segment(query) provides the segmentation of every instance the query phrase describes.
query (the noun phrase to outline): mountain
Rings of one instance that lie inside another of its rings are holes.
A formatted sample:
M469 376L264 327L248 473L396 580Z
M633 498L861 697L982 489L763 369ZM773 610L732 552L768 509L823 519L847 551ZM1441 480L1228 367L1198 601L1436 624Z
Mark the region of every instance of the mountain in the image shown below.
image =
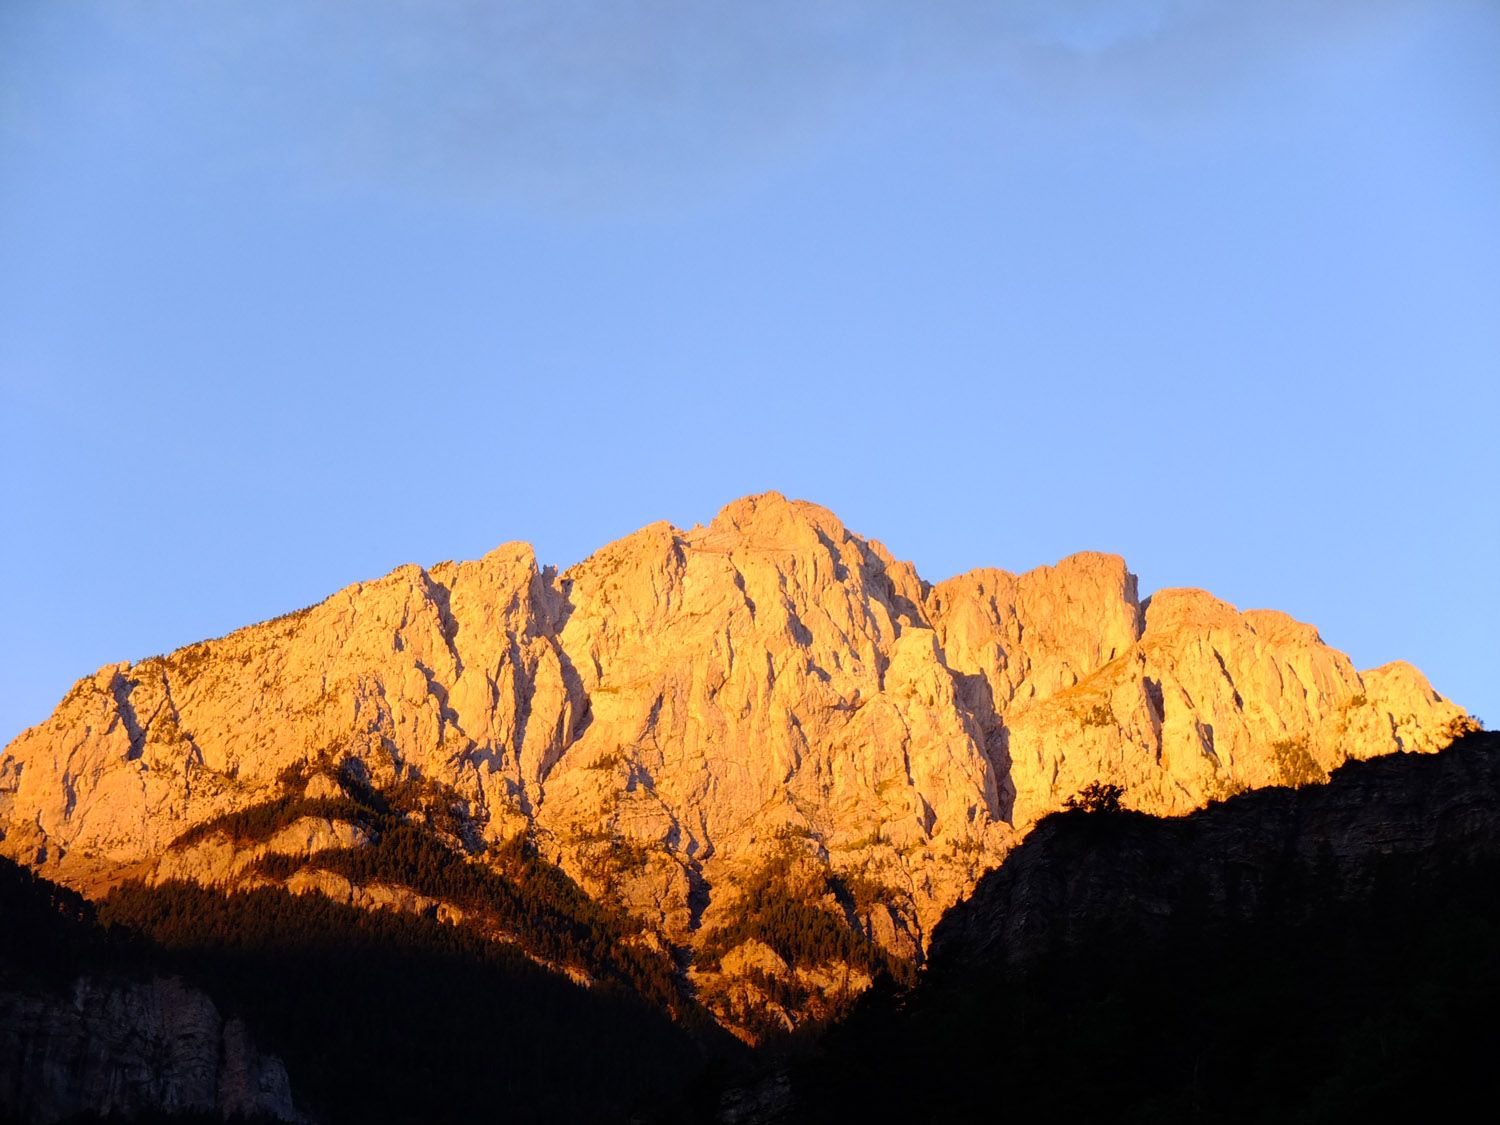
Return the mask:
M279 887L466 924L577 980L657 980L664 965L678 982L657 988L661 1005L682 1013L701 1005L748 1040L834 1017L883 972L901 977L921 960L937 921L1042 818L1094 783L1119 785L1127 808L1179 816L1248 788L1320 781L1345 760L1443 747L1466 718L1405 663L1359 672L1309 626L1267 609L1241 612L1199 590L1164 590L1144 600L1119 557L1085 553L1021 575L982 569L934 585L822 508L772 493L732 502L706 527L647 526L559 574L523 544L507 544L476 561L401 568L293 614L79 680L48 720L18 736L0 760L0 851L94 897L127 880L240 889ZM557 942L500 901L517 882L554 888L579 940Z
M1042 1114L1058 1120L1196 1122L1457 1119L1500 1094L1493 1061L1500 1044L1500 897L1500 735L1476 732L1436 756L1401 754L1340 767L1327 785L1253 792L1179 819L1159 819L1135 812L1066 812L1050 816L938 926L921 984L904 996L871 993L848 1022L826 1035L817 1057L738 1099L739 1121L786 1122L841 1120L977 1121Z

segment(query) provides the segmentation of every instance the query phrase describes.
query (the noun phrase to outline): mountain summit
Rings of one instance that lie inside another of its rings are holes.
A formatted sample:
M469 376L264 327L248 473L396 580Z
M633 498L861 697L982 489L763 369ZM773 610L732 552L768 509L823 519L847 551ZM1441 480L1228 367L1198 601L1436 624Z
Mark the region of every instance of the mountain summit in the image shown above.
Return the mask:
M1403 662L1360 673L1309 626L1272 610L1240 611L1200 590L1164 590L1143 601L1122 558L1086 552L1020 575L984 568L933 585L822 507L769 493L732 502L704 528L651 524L561 573L539 566L529 545L507 543L476 561L400 567L382 579L348 586L316 606L137 663L110 665L76 683L48 720L17 737L0 760L0 851L87 892L133 877L239 887L277 874L245 863L244 839L214 828L230 813L336 793L352 779L376 789L416 785L441 805L445 839L475 861L521 836L595 898L633 915L651 941L682 956L698 997L730 1027L792 1025L863 989L878 965L919 961L936 920L1038 820L1096 782L1121 787L1124 805L1155 814L1182 814L1246 788L1320 781L1342 761L1444 746L1464 714ZM282 853L303 857L364 846L362 830L331 815L277 824ZM413 905L396 892L301 870L286 885L362 904ZM787 902L868 943L880 957L854 960L838 941L810 942L807 916L779 928Z

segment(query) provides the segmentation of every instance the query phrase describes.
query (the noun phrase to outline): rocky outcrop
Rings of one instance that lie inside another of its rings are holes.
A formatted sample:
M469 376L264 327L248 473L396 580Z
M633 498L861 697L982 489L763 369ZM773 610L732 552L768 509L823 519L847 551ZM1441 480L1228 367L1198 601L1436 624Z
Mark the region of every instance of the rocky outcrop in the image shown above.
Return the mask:
M672 942L690 948L736 897L727 891L795 838L809 860L865 889L855 922L901 957L920 951L936 920L1040 818L1095 779L1121 785L1132 808L1178 814L1247 787L1318 780L1344 759L1439 747L1460 711L1406 664L1359 673L1311 627L1269 610L1242 613L1198 590L1162 591L1143 602L1121 558L1087 553L1023 575L977 570L934 586L820 507L771 494L735 501L705 527L648 526L560 574L537 565L530 547L510 543L473 562L401 567L381 580L353 585L310 609L141 662L109 666L77 683L49 720L19 736L0 761L0 849L75 887L92 888L156 863L186 828L286 792L286 773L310 762L359 761L376 783L417 775L451 788L457 814L482 845L525 832L592 893L621 903Z
M214 832L201 839L168 848L150 870L148 882L159 883L177 879L209 886L226 887L256 885L258 862L267 856L309 857L323 850L340 850L366 846L370 836L362 826L335 818L304 816L276 832L264 842L236 841L226 833Z
M224 1019L208 997L171 976L132 981L114 977L83 976L63 996L42 990L0 991L0 1109L18 1119L46 1123L86 1112L148 1118L171 1113L264 1114L286 1121L303 1121L293 1103L288 1077L279 1059L258 1052L242 1022Z

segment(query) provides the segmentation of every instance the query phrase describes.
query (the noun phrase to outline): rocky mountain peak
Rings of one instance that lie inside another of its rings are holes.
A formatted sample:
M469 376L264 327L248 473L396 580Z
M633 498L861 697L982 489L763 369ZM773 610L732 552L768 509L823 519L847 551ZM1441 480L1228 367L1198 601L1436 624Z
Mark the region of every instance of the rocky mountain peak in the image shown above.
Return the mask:
M709 524L686 531L658 522L608 545L561 574L539 566L529 545L508 543L474 561L408 567L337 592L317 606L135 664L112 665L78 683L48 720L19 736L0 760L0 850L78 887L96 887L162 863L186 832L230 812L286 797L286 777L356 765L377 787L418 782L448 795L463 838L482 851L523 835L586 889L635 915L660 941L692 953L738 937L777 947L745 922L747 905L779 885L833 919L901 960L917 958L936 919L1038 819L1096 780L1120 785L1133 808L1179 814L1249 786L1314 782L1345 759L1440 746L1459 710L1405 664L1361 674L1310 627L1268 610L1243 613L1199 590L1162 590L1142 603L1136 578L1117 555L1085 553L1021 574L979 569L934 585L819 506L769 492L730 503ZM707 957L696 985L722 1013L758 1011L793 1023L852 985L817 959L830 954L781 946L789 1008L746 982L766 972L764 955ZM177 856L168 865L232 884L240 866Z
M720 510L708 526L709 531L740 533L748 539L785 544L788 548L808 542L820 532L826 538L838 543L850 534L835 514L819 505L804 500L791 500L775 490L731 501Z

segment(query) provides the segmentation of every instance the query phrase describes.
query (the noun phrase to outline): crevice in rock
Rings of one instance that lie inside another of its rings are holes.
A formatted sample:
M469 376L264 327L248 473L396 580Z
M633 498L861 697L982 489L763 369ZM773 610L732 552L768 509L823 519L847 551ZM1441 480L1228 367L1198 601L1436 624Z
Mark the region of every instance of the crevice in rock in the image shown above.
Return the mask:
M129 743L129 748L126 756L127 760L132 761L139 759L143 753L146 737L146 730L140 723L133 705L130 701L131 692L139 685L139 681L127 679L122 673L116 672L110 683L110 692L115 704L115 711L125 728Z

